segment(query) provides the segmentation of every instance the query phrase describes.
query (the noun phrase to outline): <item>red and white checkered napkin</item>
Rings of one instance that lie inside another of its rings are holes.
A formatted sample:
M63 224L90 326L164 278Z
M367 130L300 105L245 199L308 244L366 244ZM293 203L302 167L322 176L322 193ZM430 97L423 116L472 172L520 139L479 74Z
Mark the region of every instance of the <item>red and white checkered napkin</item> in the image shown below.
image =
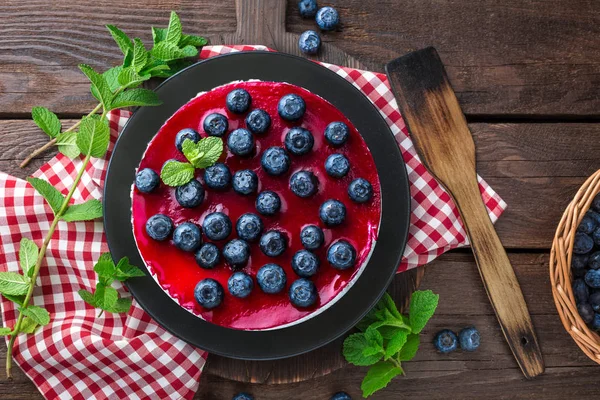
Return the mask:
M94 261L107 250L102 221L72 223L60 222L48 249L34 294L33 303L48 308L52 322L32 335L22 335L17 339L14 358L47 399L192 398L197 388L200 375L205 362L206 354L171 335L150 318L135 302L127 316L105 313L100 317L76 295L79 289L92 289L96 278L93 269ZM466 237L456 208L448 195L424 168L417 156L384 75L324 64L362 90L378 108L392 129L407 165L412 199L412 212L409 239L399 271L425 264L449 249L466 244ZM18 244L23 235L40 244L52 220L52 212L41 197L25 181L0 173L0 270L18 271ZM71 160L59 154L33 175L47 179L65 194L83 160ZM78 202L93 198L100 198L107 164L104 160L92 160L72 200ZM491 217L495 222L507 204L480 178L480 188ZM261 46L206 46L201 53L201 58L237 51L266 50ZM125 111L114 111L109 116L113 142L131 114ZM14 326L16 315L14 304L2 299L2 316L5 326ZM123 287L119 286L120 295L128 296Z

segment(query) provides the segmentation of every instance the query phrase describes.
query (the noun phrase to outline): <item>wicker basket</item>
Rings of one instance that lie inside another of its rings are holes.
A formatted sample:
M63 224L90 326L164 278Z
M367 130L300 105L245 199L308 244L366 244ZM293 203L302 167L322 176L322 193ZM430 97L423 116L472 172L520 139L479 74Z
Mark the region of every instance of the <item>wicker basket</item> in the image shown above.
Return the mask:
M600 170L598 170L586 181L578 191L575 197L565 211L559 224L553 241L549 265L552 290L555 303L560 317L565 328L577 344L590 359L600 364L600 336L588 328L579 315L575 302L572 288L571 263L574 238L577 228L581 220L590 207L591 202L600 191Z

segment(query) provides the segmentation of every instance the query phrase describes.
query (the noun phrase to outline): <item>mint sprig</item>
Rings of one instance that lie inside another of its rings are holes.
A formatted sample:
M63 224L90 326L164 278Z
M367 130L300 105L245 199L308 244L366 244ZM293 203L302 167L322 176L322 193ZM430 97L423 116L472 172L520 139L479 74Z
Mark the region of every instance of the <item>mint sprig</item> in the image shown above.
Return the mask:
M183 185L191 181L194 177L195 169L202 169L214 165L220 157L223 151L223 142L221 138L215 137L206 137L195 143L189 139L184 140L182 146L183 154L189 162L182 162L174 160L170 160L163 165L160 176L164 183L169 186L175 187Z
M411 360L416 354L420 343L419 334L433 315L439 302L439 296L428 290L426 291L415 291L411 297L409 316L402 315L398 310L392 298L386 293L373 309L369 312L356 327L362 332L352 334L345 339L343 346L343 354L348 362L358 366L371 366L360 387L365 398L386 387L393 378L404 373L400 362Z

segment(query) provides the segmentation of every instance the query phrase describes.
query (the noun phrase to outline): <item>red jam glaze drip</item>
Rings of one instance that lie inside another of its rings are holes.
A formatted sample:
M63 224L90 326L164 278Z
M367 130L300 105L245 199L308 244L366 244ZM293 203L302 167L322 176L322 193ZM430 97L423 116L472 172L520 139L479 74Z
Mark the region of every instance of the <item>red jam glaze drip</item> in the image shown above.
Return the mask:
M246 114L238 115L229 112L225 105L226 95L235 88L245 88L252 97L251 109L259 108L268 112L272 120L271 126L265 134L255 135L256 151L253 156L246 158L235 156L226 150L221 159L233 172L243 169L253 169L259 177L259 190L274 190L282 200L282 209L276 216L261 216L265 230L278 229L288 236L288 248L280 257L270 258L262 253L257 243L250 243L251 257L243 271L251 275L254 281L254 289L247 299L239 299L229 294L226 284L233 270L223 261L212 270L204 269L196 264L193 253L184 252L176 248L170 240L159 242L152 240L145 231L145 224L148 218L158 213L168 215L176 226L188 220L201 226L207 213L218 211L226 213L232 221L233 231L228 239L216 243L221 250L226 242L236 237L235 226L237 220L243 213L256 212L255 203L256 195L243 196L230 189L223 191L210 190L203 182L203 170L197 170L196 175L206 189L205 199L198 208L186 209L177 204L174 189L163 184L151 194L144 194L133 188L132 209L134 234L140 254L162 288L183 307L206 320L224 327L247 330L258 330L278 327L298 320L318 310L334 299L355 277L366 260L376 239L380 220L380 184L373 159L363 139L347 118L331 104L322 98L302 88L284 83L251 81L227 84L196 97L182 107L164 124L148 146L139 168L150 168L159 173L163 164L169 159L186 160L174 145L176 133L185 128L191 128L206 136L202 126L205 116L215 112L225 114L229 121L229 132L244 126ZM318 273L311 278L319 291L319 300L313 307L306 309L295 308L289 300L288 290L292 282L299 278L290 266L293 253L303 248L300 242L301 227L311 224L319 225L325 232L325 245L316 251L321 263ZM313 149L309 154L301 156L290 155L292 168L285 174L277 177L268 175L260 166L260 155L271 146L284 146L284 139L288 129L299 125L312 132L315 142ZM256 281L256 275L260 267L271 262L281 265L287 274L287 288L278 294L263 294ZM343 271L336 270L326 261L326 249L336 239L346 239L357 249L357 260L354 268ZM223 286L225 294L222 304L213 310L204 309L194 300L194 289L199 280L212 277ZM293 194L289 188L289 177L298 170L310 170L319 178L319 192L306 200ZM300 121L288 122L279 117L277 110L278 99L289 93L299 94L306 101L306 113ZM318 214L320 205L327 199L338 199L347 207L347 218L341 226L328 228L320 221ZM374 193L372 200L365 204L354 203L348 198L347 190L349 183L356 177L363 177L372 184ZM324 137L325 126L334 121L343 121L350 129L349 141L342 147L337 149L328 144ZM351 167L347 176L338 180L327 176L324 166L326 158L333 153L342 153L349 159Z

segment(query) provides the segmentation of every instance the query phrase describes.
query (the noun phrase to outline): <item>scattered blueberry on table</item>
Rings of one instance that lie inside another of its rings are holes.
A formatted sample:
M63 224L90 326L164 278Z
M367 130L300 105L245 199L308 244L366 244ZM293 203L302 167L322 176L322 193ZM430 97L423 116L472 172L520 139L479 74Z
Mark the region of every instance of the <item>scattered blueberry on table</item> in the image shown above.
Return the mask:
M355 263L356 259L356 251L352 245L347 241L342 239L335 242L329 247L327 254L327 259L330 264L335 268L339 270L344 270L353 267Z
M149 168L145 168L137 172L135 179L135 185L140 192L145 193L149 193L155 190L160 184L160 178L158 174L153 170Z
M291 176L289 185L292 192L296 195L302 198L307 198L313 195L317 192L318 186L318 181L316 177L312 172L308 171L298 171Z
M345 392L341 391L336 393L329 399L332 400L352 400L351 396Z
M304 114L306 110L306 105L303 99L299 95L293 94L284 95L279 101L278 106L278 112L281 118L288 121L296 121L300 119Z
M254 400L254 397L251 395L247 393L243 392L239 393L238 393L233 396L232 400Z
M287 278L285 272L281 266L273 263L269 263L260 268L257 274L257 282L259 286L263 292L271 294L275 294L281 292L284 288L287 282Z
M201 246L202 242L202 237L200 228L196 225L190 222L184 222L176 227L173 233L173 242L175 246L184 251L189 252L193 252Z
M148 219L145 226L146 231L149 236L153 239L159 241L163 241L167 239L171 234L174 228L174 225L172 221L168 216L161 214L156 214Z
M337 200L330 199L324 202L321 206L319 211L319 215L321 219L326 225L331 226L336 226L341 224L344 222L346 215L346 208L343 203Z
M323 245L324 241L324 234L321 228L315 225L309 225L302 228L300 235L301 243L305 249L310 250L315 250L319 248Z
M289 290L289 296L290 300L296 307L305 308L309 307L315 304L318 296L316 287L315 287L314 283L309 280L304 278L300 278L292 283Z
M332 155L328 156L324 165L326 171L328 175L334 178L338 179L346 176L350 168L350 164L348 159L342 154L337 153Z
M239 271L232 274L228 281L228 289L231 295L240 298L245 298L249 296L253 288L254 284L252 278L247 274L243 272Z
M175 191L175 196L177 201L182 207L187 208L193 208L199 206L203 202L205 195L205 191L201 183L197 179L192 179L191 181L181 186L178 186Z
M220 261L220 253L219 249L215 244L211 243L205 243L196 251L195 256L196 263L201 267L207 269L211 269L215 267Z
M236 114L242 114L246 112L249 108L251 103L251 97L249 93L244 89L239 88L233 90L229 93L226 98L226 105L229 111Z
M298 2L298 6L300 14L303 18L314 18L318 9L317 1L315 0L301 0Z
M270 257L276 257L282 254L287 248L287 239L285 235L279 231L275 230L270 230L265 233L260 239L259 246L262 252L266 255Z
M307 250L298 250L294 255L292 259L291 264L292 268L297 275L301 277L307 278L315 275L319 269L320 263L319 258L313 253Z
M467 351L474 351L478 349L480 345L480 333L474 326L464 328L460 331L458 336L461 349Z
M245 121L248 129L253 133L258 134L262 134L267 131L271 124L271 119L268 113L261 109L255 109L250 112L247 116Z
M249 241L254 241L258 240L263 230L263 225L262 221L258 215L251 213L246 213L239 217L236 226L236 231L239 237L244 240Z
M260 214L264 215L271 216L275 214L280 211L281 207L281 202L280 198L278 194L272 191L263 191L257 196L255 204L257 210Z
M191 140L192 142L197 143L201 138L199 134L194 130L190 128L185 128L187 129L183 129L176 134L175 144L178 150L182 151L183 142L187 139Z
M317 12L315 19L317 24L321 30L328 31L335 30L339 24L339 15L337 11L332 7L321 7Z
M325 130L324 135L329 144L330 144L334 147L340 147L344 145L348 139L349 135L349 128L345 123L341 122L332 122L327 126Z
M255 143L254 138L252 134L249 130L243 128L239 128L230 133L227 140L227 144L230 151L234 154L238 156L247 156L251 155L255 147Z
M250 248L247 242L243 240L239 239L233 239L224 246L223 251L223 256L228 264L235 268L240 268L244 267L247 263L250 256Z
M287 132L285 139L285 146L288 151L292 154L300 156L306 154L312 150L314 143L314 138L310 131L304 128L298 127L293 127Z
M194 292L194 296L199 305L207 309L211 309L216 307L220 305L223 299L224 295L223 287L215 279L207 278L200 281L196 286Z
M290 159L287 153L283 148L279 147L269 147L263 154L261 158L261 165L264 170L269 174L274 176L278 176L283 174L288 171L291 163Z
M232 229L232 224L230 218L225 214L221 212L215 212L207 215L204 219L202 225L202 229L206 237L211 240L217 241L226 239L231 233Z
M220 190L224 190L228 188L231 184L232 177L231 173L229 169L225 164L221 163L217 163L205 169L204 174L204 180L207 186L211 189Z
M213 113L204 118L203 125L204 131L210 136L223 137L227 131L228 127L228 122L227 118L223 115L219 113Z
M258 177L254 171L250 170L242 170L236 172L233 177L233 188L235 192L244 195L249 195L256 192L258 187Z
M320 48L321 44L321 39L318 33L312 30L308 30L300 34L298 44L300 51L306 54L312 55L317 54Z
M434 345L437 350L441 353L449 353L455 351L458 347L458 337L453 331L448 329L444 329L437 333L434 338Z

